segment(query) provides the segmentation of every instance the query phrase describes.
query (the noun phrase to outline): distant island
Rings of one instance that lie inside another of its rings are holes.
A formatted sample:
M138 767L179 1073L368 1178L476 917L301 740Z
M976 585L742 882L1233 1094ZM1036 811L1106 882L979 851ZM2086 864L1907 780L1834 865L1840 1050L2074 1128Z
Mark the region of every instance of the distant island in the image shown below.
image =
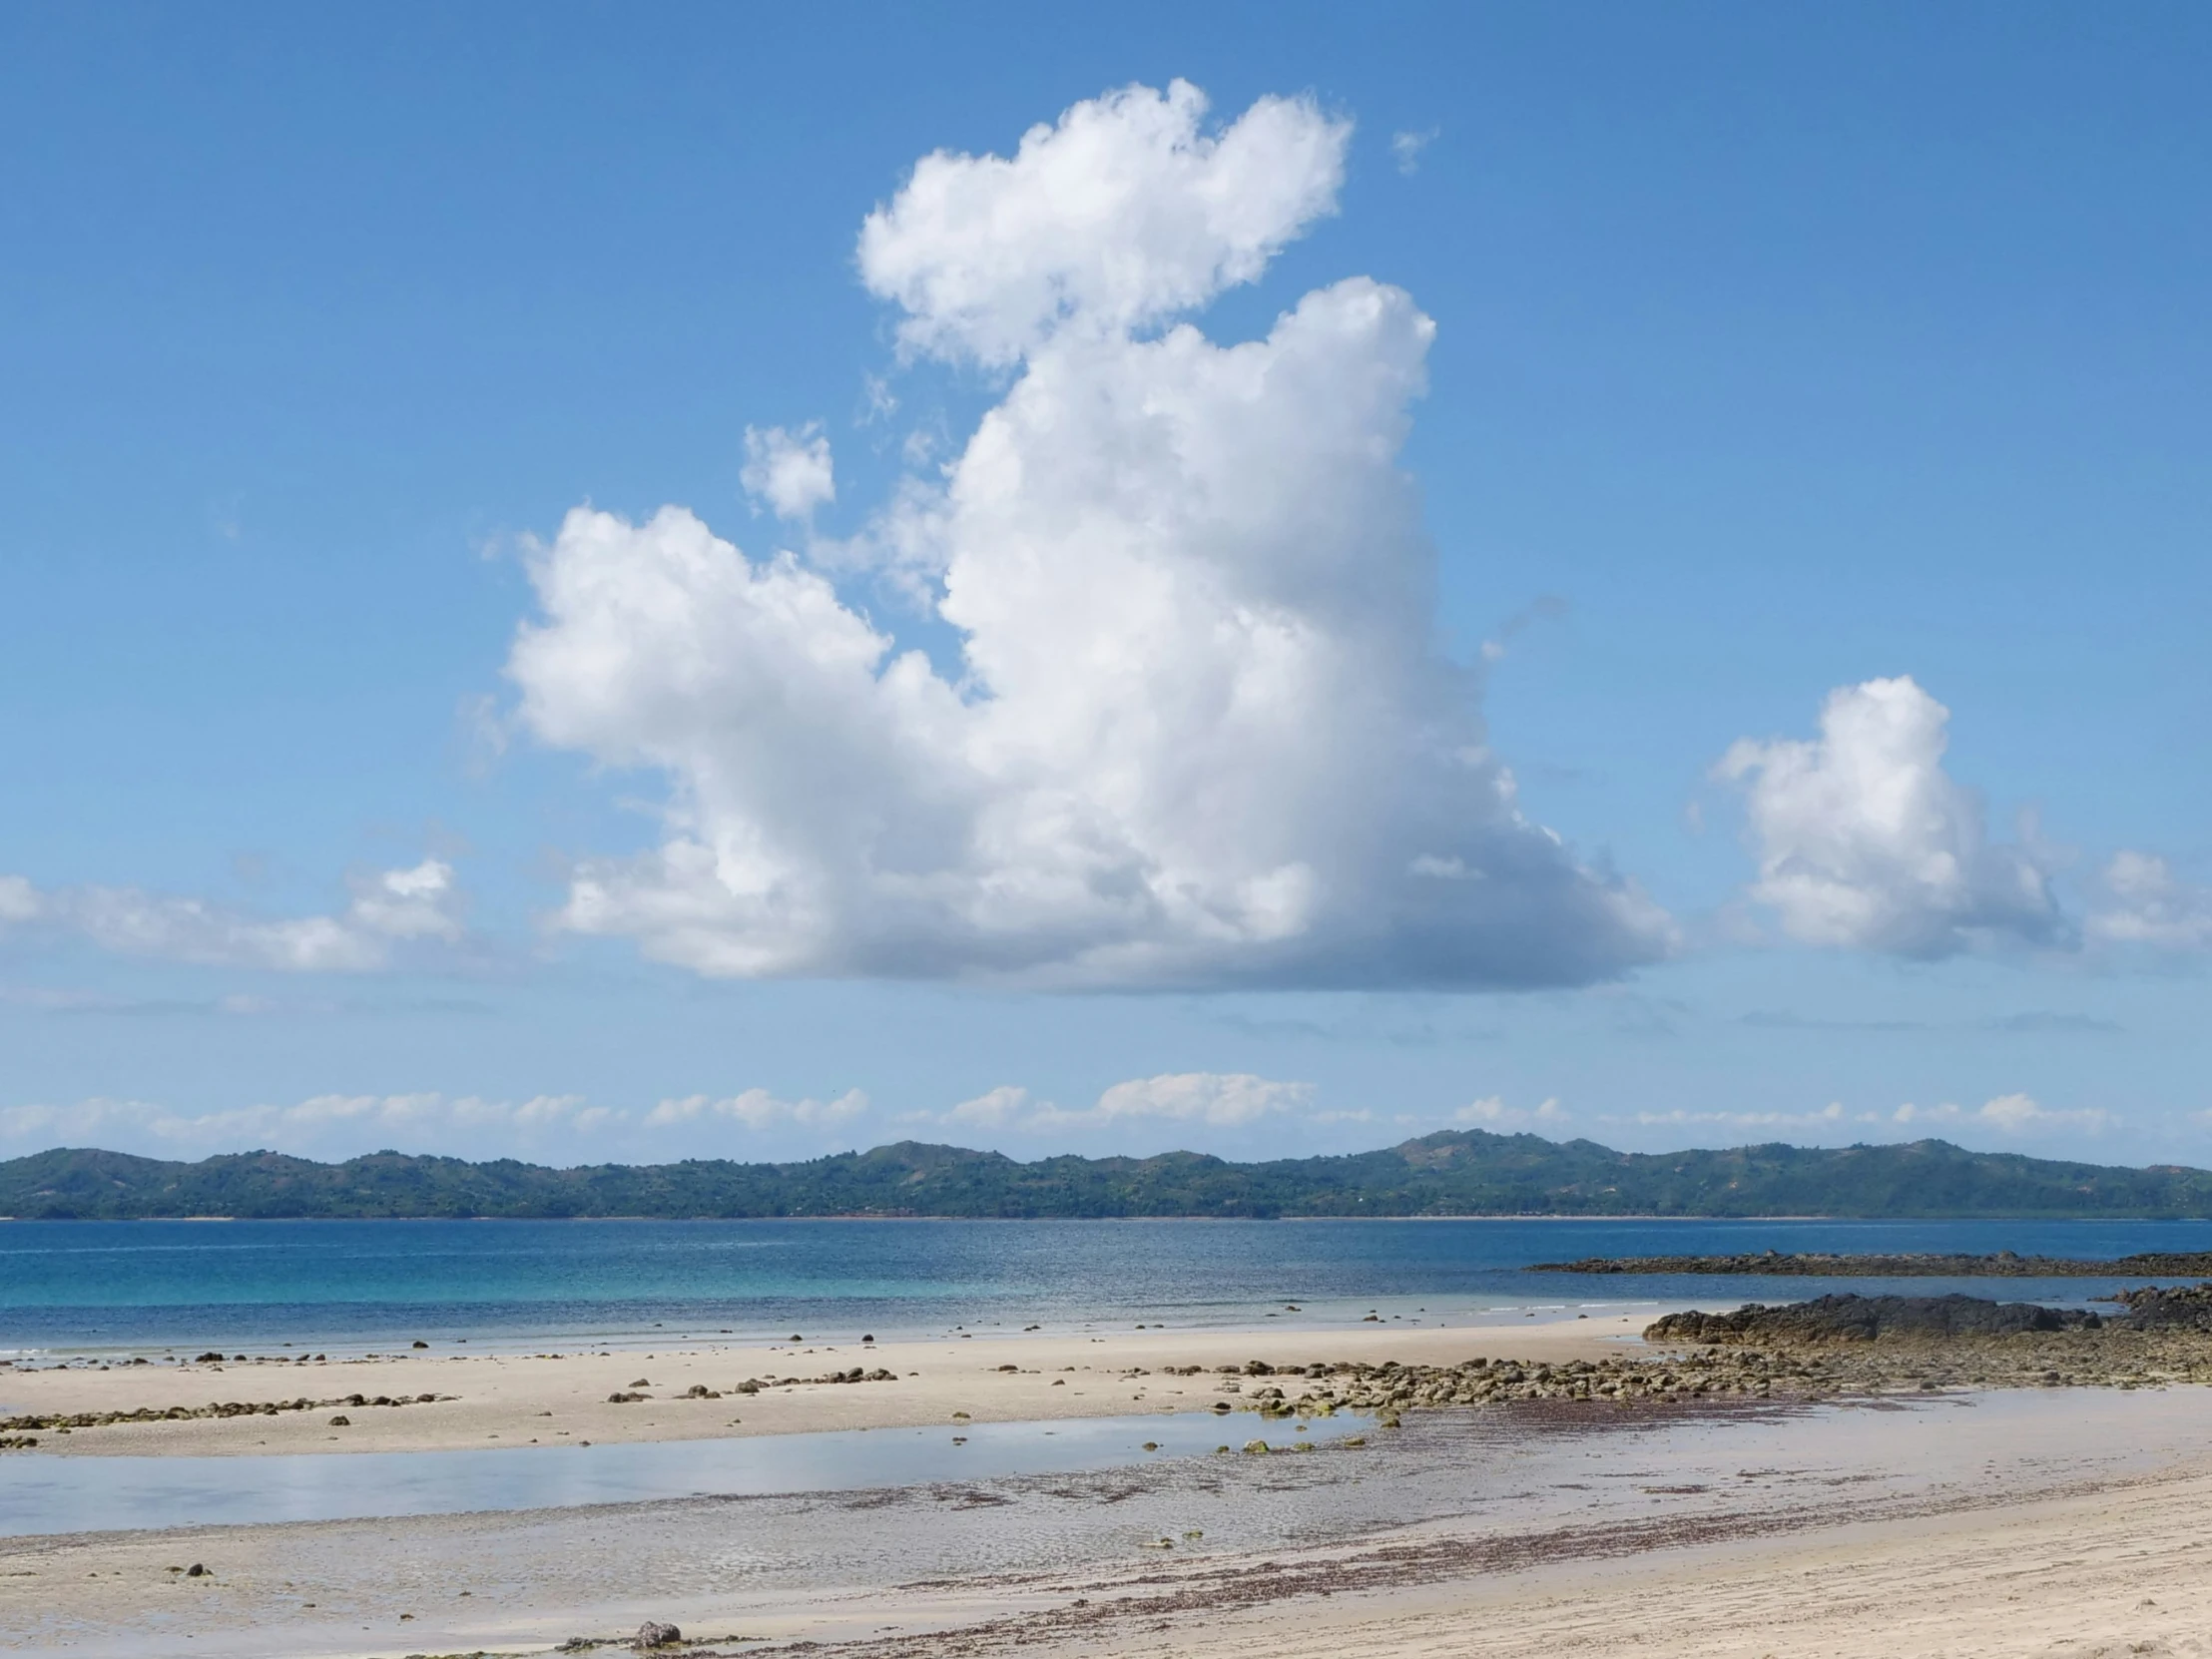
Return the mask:
M554 1169L505 1159L483 1162L385 1152L331 1164L264 1151L176 1163L99 1150L58 1149L0 1163L0 1216L30 1220L226 1217L243 1219L563 1218L702 1219L875 1217L1006 1219L1189 1218L1255 1219L1483 1216L2178 1218L2212 1216L2212 1172L2177 1166L2114 1167L1969 1151L1939 1140L1819 1150L1779 1144L1658 1154L1625 1153L1591 1142L1454 1130L1372 1152L1243 1163L1181 1151L1148 1158L1062 1156L1022 1162L997 1153L907 1142L788 1164L709 1160Z
M1651 1275L1911 1278L2119 1278L2147 1276L2212 1278L2212 1252L2152 1252L2105 1260L2020 1255L2009 1251L1986 1254L1865 1254L1787 1253L1771 1251L1753 1254L1582 1259L1577 1261L1532 1264L1528 1271L1588 1275Z

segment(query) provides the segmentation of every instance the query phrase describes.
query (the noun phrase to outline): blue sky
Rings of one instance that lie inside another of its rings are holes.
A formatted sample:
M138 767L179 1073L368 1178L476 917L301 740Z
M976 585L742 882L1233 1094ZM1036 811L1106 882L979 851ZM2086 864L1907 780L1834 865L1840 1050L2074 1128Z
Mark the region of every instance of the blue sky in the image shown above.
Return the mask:
M2124 1160L2210 1161L2207 536L2212 23L2192 8L1114 8L850 9L14 7L0 23L0 1148L438 1150L545 1157L792 1156L912 1135L1015 1150L1329 1151L1462 1124L1657 1146L1917 1137Z

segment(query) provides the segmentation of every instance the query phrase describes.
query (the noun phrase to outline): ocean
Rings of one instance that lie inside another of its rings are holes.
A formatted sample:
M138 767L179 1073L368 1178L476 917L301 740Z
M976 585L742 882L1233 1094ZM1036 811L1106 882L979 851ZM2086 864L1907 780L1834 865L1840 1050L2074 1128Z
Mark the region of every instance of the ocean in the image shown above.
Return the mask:
M2149 1250L2212 1250L2212 1221L1650 1221L1502 1219L1425 1221L53 1222L0 1223L0 1355L98 1355L290 1346L359 1353L416 1340L494 1347L642 1346L677 1338L971 1334L1140 1326L1215 1328L1381 1321L1446 1325L1505 1315L1559 1318L1604 1309L1798 1300L1830 1290L1947 1292L2076 1305L2116 1288L2102 1281L1846 1281L1564 1276L1526 1272L1531 1263L1599 1256L1776 1251L1997 1251L2102 1258Z

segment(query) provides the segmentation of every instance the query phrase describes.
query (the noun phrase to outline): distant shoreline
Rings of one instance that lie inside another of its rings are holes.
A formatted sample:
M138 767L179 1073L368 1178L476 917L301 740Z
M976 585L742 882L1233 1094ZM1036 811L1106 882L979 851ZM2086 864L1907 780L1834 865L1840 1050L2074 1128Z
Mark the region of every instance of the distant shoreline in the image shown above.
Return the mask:
M178 1163L95 1149L60 1148L0 1163L0 1210L19 1220L237 1219L827 1220L1300 1220L1892 1221L2201 1220L2212 1216L2212 1172L2175 1166L2103 1166L1970 1151L1939 1140L1827 1149L1766 1145L1655 1154L1622 1152L1593 1143L1469 1130L1439 1132L1374 1151L1243 1163L1182 1151L1143 1158L1051 1156L1024 1162L996 1152L908 1142L784 1164L698 1159L655 1165L547 1166L382 1152L332 1164L261 1150Z

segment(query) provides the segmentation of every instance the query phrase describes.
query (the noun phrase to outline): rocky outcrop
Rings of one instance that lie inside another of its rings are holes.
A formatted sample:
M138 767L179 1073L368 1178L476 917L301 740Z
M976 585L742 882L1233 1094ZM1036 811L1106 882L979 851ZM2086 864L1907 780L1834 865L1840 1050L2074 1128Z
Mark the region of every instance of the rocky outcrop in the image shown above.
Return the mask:
M1666 1316L1644 1331L1647 1342L1818 1344L1892 1339L1921 1340L2011 1336L2025 1333L2097 1328L2102 1322L2097 1314L2022 1303L2001 1303L1958 1295L1928 1297L1831 1295L1800 1303L1771 1307L1754 1303L1725 1314L1690 1312Z

